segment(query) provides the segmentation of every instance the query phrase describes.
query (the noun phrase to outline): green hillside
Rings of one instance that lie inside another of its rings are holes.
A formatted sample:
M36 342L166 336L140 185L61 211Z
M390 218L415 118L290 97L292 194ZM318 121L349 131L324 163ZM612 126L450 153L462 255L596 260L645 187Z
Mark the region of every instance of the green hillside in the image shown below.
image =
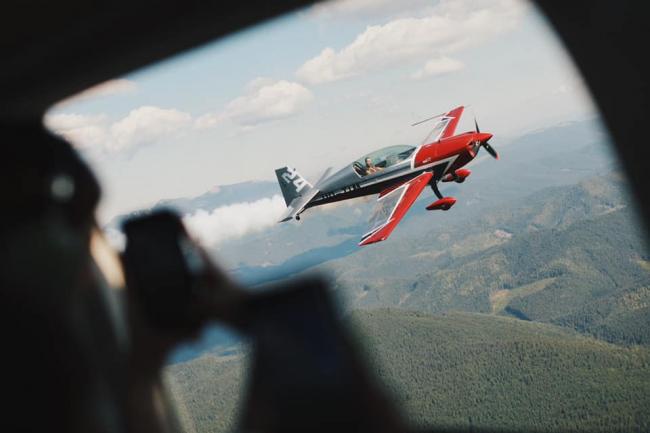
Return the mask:
M566 169L556 164L556 185L524 195L535 178L548 182L548 173L532 164L522 183L506 179L512 190L503 192L509 199L489 204L503 189L493 185L492 193L464 188L465 199L449 212L432 213L422 210L424 201L416 203L406 219L387 241L365 248L354 247L360 229L359 220L370 203L356 202L315 213L299 225L283 225L247 238L242 251L260 245L254 261L262 264L256 271L277 267L280 272L299 259L312 264L291 272L323 271L330 276L333 286L379 376L386 382L414 426L549 431L650 431L650 335L650 256L645 237L633 211L624 180L615 174L603 175L568 186L559 180ZM188 432L222 432L232 429L245 375L243 350L222 350L167 368L167 379ZM310 250L295 239L309 239ZM241 272L254 271L242 261ZM455 195L455 184L445 192ZM574 160L556 157L557 162ZM308 261L321 254L322 260Z
M341 297L353 308L397 307L435 313L457 310L505 315L566 326L612 342L628 344L650 344L650 270L644 236L632 211L627 206L624 183L609 176L590 180L577 185L545 189L515 203L486 212L481 219L470 224L465 221L439 229L428 229L416 238L398 237L349 257L328 262L319 268L329 273Z
M177 411L177 414L186 433L222 432L231 431L236 418L237 407L245 371L245 361L242 355L235 355L221 356L209 354L188 362L175 364L167 367L165 373L165 382L170 392Z
M438 316L390 310L355 312L354 322L359 328L368 353L376 360L379 375L387 381L402 403L410 420L418 425L460 427L476 426L503 429L606 431L647 431L650 425L650 352L646 349L627 349L570 333L553 326L478 314L460 313Z
M387 385L414 426L467 428L471 426L496 429L530 429L546 431L648 431L650 425L650 350L643 348L624 348L579 335L555 326L481 314L457 313L430 315L399 310L355 311L349 320L376 373ZM169 367L167 373L181 410L181 416L191 432L227 432L242 385L242 358L222 358L206 356L189 362Z

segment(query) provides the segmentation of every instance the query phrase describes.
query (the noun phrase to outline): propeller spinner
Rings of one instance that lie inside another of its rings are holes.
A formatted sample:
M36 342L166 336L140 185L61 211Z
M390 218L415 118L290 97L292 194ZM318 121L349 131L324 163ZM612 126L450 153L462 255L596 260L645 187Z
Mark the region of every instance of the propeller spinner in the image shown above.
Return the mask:
M491 136L486 139L481 141L480 144L492 157L498 160L499 156L495 149L491 146L488 142L491 137ZM480 133L480 131L476 118L474 118L475 124L475 128L477 133Z

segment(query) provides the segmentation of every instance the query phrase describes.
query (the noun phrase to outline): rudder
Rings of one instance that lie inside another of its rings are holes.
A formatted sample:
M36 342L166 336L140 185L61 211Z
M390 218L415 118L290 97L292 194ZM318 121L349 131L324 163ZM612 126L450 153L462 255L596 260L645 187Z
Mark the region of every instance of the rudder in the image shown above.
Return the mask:
M299 174L295 168L284 167L275 170L276 175L280 186L283 197L287 206L296 198L312 188L312 185L303 177Z

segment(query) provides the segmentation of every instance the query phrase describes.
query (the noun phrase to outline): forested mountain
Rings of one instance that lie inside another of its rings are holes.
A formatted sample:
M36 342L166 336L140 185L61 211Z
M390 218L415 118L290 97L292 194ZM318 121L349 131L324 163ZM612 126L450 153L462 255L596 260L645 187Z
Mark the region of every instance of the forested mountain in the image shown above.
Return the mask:
M650 425L650 349L628 348L602 342L556 326L474 313L454 313L439 315L381 309L370 311L355 311L348 320L373 367L374 374L384 382L411 424L418 427L479 428L512 431L647 431ZM236 415L236 406L244 392L246 356L241 355L210 355L168 367L167 378L178 404L180 416L189 432L222 432L232 428Z
M241 395L243 391L246 370L246 363L242 354L228 355L221 354L208 354L188 362L174 364L166 368L164 379L176 408L177 415L183 427L185 433L232 432Z
M501 161L484 160L464 185L444 185L445 193L459 197L459 203L449 212L428 212L423 209L431 195L425 193L387 241L363 249L356 246L373 200L359 200L308 212L300 223L284 224L216 246L211 250L235 277L255 285L317 271L328 275L338 299L380 379L385 382L415 426L544 431L648 431L650 400L650 258L645 234L638 221L624 181L604 149L605 134L594 134L592 121L534 132L503 148ZM246 348L216 331L199 346L182 352L167 369L167 378L188 432L222 432L232 428L245 376ZM195 197L165 203L188 213L197 207L227 204L237 199L237 185ZM247 183L244 195L251 200L261 196ZM271 194L273 184L263 183L256 186Z
M410 420L419 426L478 427L502 430L565 431L646 431L650 426L650 414L646 409L650 404L650 353L649 349L625 348L578 335L554 326L480 314L456 313L436 316L390 310L355 312L352 322L360 331L361 340L376 363L377 373L398 397Z
M330 261L318 268L329 274L340 295L351 308L397 307L436 313L457 310L509 315L524 319L560 324L615 342L634 344L650 344L650 327L646 326L650 312L648 253L643 234L628 201L622 181L611 175L588 180L577 185L545 189L515 203L487 211L480 220L468 222L464 220L441 231L432 229L420 235L393 241L389 250L369 249L341 259Z

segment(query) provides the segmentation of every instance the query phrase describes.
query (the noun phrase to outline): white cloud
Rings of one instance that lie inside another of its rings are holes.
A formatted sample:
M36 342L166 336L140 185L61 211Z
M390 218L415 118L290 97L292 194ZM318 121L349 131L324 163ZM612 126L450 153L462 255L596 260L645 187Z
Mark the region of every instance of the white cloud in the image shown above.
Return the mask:
M292 116L302 111L307 104L313 100L313 94L301 84L284 80L278 81L266 78L256 78L247 85L245 94L230 101L220 113L207 113L194 120L190 114L173 108L162 108L154 106L142 106L131 111L124 117L113 122L105 115L90 115L52 111L47 114L44 121L49 129L65 138L78 148L99 155L123 153L179 135L193 128L207 128L228 120L245 127L252 127L261 123Z
M127 116L113 124L110 128L110 139L107 143L107 147L109 151L121 151L132 147L145 145L153 143L171 134L175 134L191 126L192 122L191 116L187 113L174 109L165 109L153 106L143 106L130 112Z
M444 56L429 60L423 67L412 74L412 78L418 79L443 75L460 70L464 68L464 64L458 60Z
M270 198L266 198L251 202L245 202L219 207L211 211L199 210L193 214L186 215L183 219L189 231L207 246L212 246L227 240L240 238L248 234L262 231L276 224L286 208L284 200L277 194Z
M443 0L425 17L398 18L381 25L369 26L348 45L337 51L329 47L325 48L320 54L304 63L296 72L296 76L304 82L314 84L334 81L398 65L410 64L433 56L440 57L483 42L495 35L514 28L519 21L525 3L520 0Z
M302 111L308 103L312 101L313 95L307 88L298 83L284 80L276 81L265 78L256 78L247 85L245 94L229 102L223 111L219 113L208 113L198 118L196 124L201 128L213 126L225 120L230 120L242 126L253 126L273 120L289 117Z
M163 139L183 132L191 127L192 119L189 114L173 109L167 109L151 106L143 106L129 112L128 116L111 123L106 115L85 115L70 113L48 113L45 118L45 125L54 132L62 136L78 148L99 154L123 152L129 150L133 150L141 146L152 144Z

